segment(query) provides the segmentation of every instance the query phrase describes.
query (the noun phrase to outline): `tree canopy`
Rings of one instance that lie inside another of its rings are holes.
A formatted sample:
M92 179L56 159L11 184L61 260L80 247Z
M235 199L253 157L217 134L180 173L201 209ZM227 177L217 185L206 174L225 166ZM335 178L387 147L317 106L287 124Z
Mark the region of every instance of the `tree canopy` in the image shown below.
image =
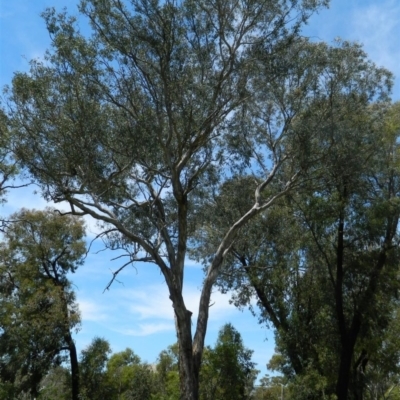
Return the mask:
M6 113L0 108L0 204L6 202L6 196L8 189L15 188L22 186L26 186L26 184L16 184L14 180L18 173L17 163L13 155L11 141L11 135L8 128L8 121ZM0 216L0 230L2 231L6 223L2 216Z
M250 399L256 377L255 363L251 360L253 351L245 347L240 333L230 324L225 324L219 331L218 338L214 348L206 348L203 359L200 377L200 398L203 400L241 400Z
M80 317L73 290L67 274L75 271L78 266L82 265L86 249L84 240L84 227L81 220L73 216L60 216L53 208L42 211L28 210L24 209L12 215L0 246L0 372L2 380L13 385L15 397L19 392L30 392L33 396L37 396L40 382L52 364L60 364L63 360L62 354L67 350L70 361L72 377L73 399L78 399L79 376L75 344L72 338L72 331L79 327Z
M379 106L367 103L361 108L342 107L342 99L338 98L340 106L327 122L326 134L318 141L311 142L313 154L320 154L321 158L309 172L312 179L287 195L255 220L234 243L218 282L223 291L234 290L233 301L239 306L251 304L253 296L257 297L261 321L274 325L279 353L272 360L269 367L277 369L295 382L296 398L301 398L300 387L305 387L303 395L307 399L336 394L339 399L361 398L369 386L368 375L380 370L386 353L386 377L398 372L399 356L387 334L397 325L399 256L398 241L399 205L398 136L400 132L398 116L399 104ZM243 196L242 180L232 180L221 193L214 209L210 207L210 217L203 230L207 233L204 243L208 243L245 209L249 197ZM310 110L308 128L317 114L316 110Z
M369 128L368 119L363 119L369 104L386 102L391 84L391 74L370 62L359 45L343 42L329 46L323 43L313 43L300 35L300 29L312 14L328 2L320 0L215 1L81 0L79 11L90 21L92 35L84 36L72 16L49 9L43 14L53 43L43 62L32 60L30 73L16 73L7 95L7 128L12 133L14 154L40 186L44 197L55 202L67 202L73 215L88 215L100 222L111 247L125 248L131 262L143 262L157 265L165 279L175 316L179 347L179 367L182 400L198 400L199 374L206 332L212 288L220 274L225 260L240 236L257 221L257 217L290 192L305 187L312 179L323 179L318 172L324 169L321 159L339 164L332 156L340 156L347 164L361 160L344 151L331 154L331 141L338 141L355 131L354 123ZM192 311L187 309L183 295L185 261L190 254L202 258L207 263L196 324L192 335ZM238 201L242 200L240 212L229 214L229 224L218 223L230 199L219 204L227 189L236 183ZM215 233L204 222L212 208L215 216Z

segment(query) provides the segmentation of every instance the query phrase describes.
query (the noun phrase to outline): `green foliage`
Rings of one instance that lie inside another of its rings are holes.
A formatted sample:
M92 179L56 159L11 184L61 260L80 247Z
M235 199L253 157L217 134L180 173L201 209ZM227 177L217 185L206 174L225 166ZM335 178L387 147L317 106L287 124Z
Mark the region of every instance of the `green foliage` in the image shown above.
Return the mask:
M70 371L62 366L56 366L51 368L46 375L42 380L40 384L39 400L70 400L71 398Z
M85 252L84 231L83 223L77 217L57 215L51 208L41 211L30 211L24 209L10 217L12 221L7 227L0 248L1 259L0 266L0 283L1 287L0 302L0 373L3 381L14 385L16 393L27 392L37 395L40 381L53 364L58 364L63 360L62 351L71 347L71 331L79 326L80 319L79 312L67 273L74 272L78 266L82 264Z
M324 137L315 137L309 144L311 154L320 154L320 159L307 169L309 180L257 218L251 226L242 229L242 234L232 247L219 283L223 291L234 290L233 302L240 307L249 304L253 296L257 296L261 322L274 324L278 352L270 362L270 367L279 371L292 381L289 388L298 399L318 399L336 395L340 398L359 398L377 383L382 393L396 383L395 377L398 373L399 355L391 333L397 318L399 279L398 223L400 211L398 204L400 181L398 160L400 125L398 119L398 104L373 104L361 98L345 97L332 98L331 118L327 120ZM201 248L201 255L223 228L245 210L249 197L243 190L243 179L235 178L223 187L215 202L216 208L210 208L210 220L204 229L207 234ZM320 109L329 105L318 103L298 119L304 129L309 129L320 117ZM338 390L346 386L346 396Z
M5 195L8 189L14 186L10 182L11 179L14 178L18 171L15 161L12 159L11 142L11 136L8 127L8 120L6 115L0 108L0 203L5 202Z
M15 390L14 385L10 382L3 382L1 379L0 381L0 398L5 399L11 399L15 397L14 392L15 394Z
M182 2L82 0L79 9L91 22L91 37L82 36L74 18L50 9L43 14L53 43L44 62L32 61L30 73L16 73L7 95L8 120L16 156L41 188L44 198L57 202L66 201L75 215L90 215L103 225L111 248L125 248L131 261L154 262L163 274L175 312L180 357L181 397L185 400L197 399L197 387L212 289L224 266L229 276L237 276L227 286L250 280L236 299L242 305L255 292L269 294L270 308L261 318L272 320L287 347L288 368L299 370L312 364L331 371L335 352L323 352L317 324L312 330L309 315L316 315L323 327L332 326L333 313L324 297L332 292L328 274L317 267L333 262L332 241L342 205L346 210L346 223L352 226L346 234L346 270L355 272L355 286L352 273L346 273L339 286L345 291L344 313L348 323L352 309L350 300L366 277L362 265L371 273L374 262L369 262L383 233L384 210L397 208L395 198L383 198L370 209L358 199L364 196L376 145L367 111L373 101L386 102L392 79L390 72L372 65L359 45L340 41L332 46L312 42L299 36L301 26L327 1L186 0ZM192 336L191 311L186 309L183 293L184 271L188 251L205 262L207 270L203 285L196 329ZM306 226L309 216L315 221L315 232L329 252L325 258ZM279 226L280 217L270 208L278 203L289 217L282 225L294 227L286 234ZM313 285L318 281L324 290L313 300ZM306 222L300 209L291 208L296 200L306 208ZM383 175L370 184L380 193ZM274 247L273 229L282 234ZM368 168L364 174L358 170L359 164ZM344 196L343 189L351 189L351 196ZM256 271L273 271L264 276ZM293 190L293 197L282 198ZM281 247L289 239L289 248ZM231 269L241 271L230 275Z
M252 400L271 400L282 399L291 400L292 398L289 393L287 389L287 381L280 376L271 376L265 375L260 381L260 385L256 387L252 395Z
M80 363L81 389L81 395L82 399L98 400L108 398L112 394L112 389L108 383L106 377L106 367L111 350L108 340L97 337L92 340L90 345L81 352Z
M178 358L179 360L178 347L177 342L176 344L169 346L167 350L163 350L160 354L157 361L155 382L157 390L151 399L158 400L174 400L180 398L179 375Z
M91 400L101 399L120 400L140 400L161 399L164 397L151 397L156 394L159 386L154 373L150 365L141 362L140 358L129 348L121 352L115 353L111 355L111 349L108 341L100 338L94 338L92 342L87 348L82 351L80 363L81 379L81 398Z
M253 351L245 348L240 333L230 324L226 324L220 330L216 344L214 348L206 348L204 353L202 367L200 375L200 398L204 400L238 400L251 399L250 395L253 389L254 382L258 371L254 369L255 365L251 360Z
M150 400L153 390L153 372L150 365L142 363L140 359L130 348L123 351L112 355L107 363L107 379L112 387L115 399L138 400Z

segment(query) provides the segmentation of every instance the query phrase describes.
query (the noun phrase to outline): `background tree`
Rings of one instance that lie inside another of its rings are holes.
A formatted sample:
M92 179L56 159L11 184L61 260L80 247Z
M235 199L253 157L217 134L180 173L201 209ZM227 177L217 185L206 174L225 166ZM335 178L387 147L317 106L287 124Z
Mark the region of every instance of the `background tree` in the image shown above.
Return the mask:
M376 349L375 351L369 351L368 356L368 362L361 368L359 368L358 373L363 375L362 380L364 392L363 394L365 399L389 399L396 400L400 399L400 357L399 353L400 345L400 338L398 334L400 328L399 312L400 314L399 306L393 312L393 316L383 334L379 332L381 335L373 344Z
M71 379L71 372L66 367L57 365L51 368L43 378L40 384L40 391L38 399L43 400L70 400L72 396L70 383Z
M143 363L137 355L132 350L128 348L123 351L111 354L111 349L108 341L100 338L94 338L92 342L87 348L82 351L80 360L81 382L82 389L81 398L93 400L106 398L112 400L135 400L166 399L171 397L165 397L161 394L165 393L167 388L162 387L152 367L146 363ZM170 398L177 399L179 396L179 391L175 396Z
M255 363L251 361L253 351L245 348L240 333L230 324L225 324L219 332L218 338L214 348L206 348L201 369L200 380L200 398L204 400L241 400L250 399L258 371L255 370Z
M84 239L84 226L79 218L71 216L61 216L52 209L41 211L31 211L23 209L11 216L12 223L7 226L0 248L1 257L0 266L1 303L0 320L1 331L0 336L0 373L3 379L18 386L17 391L30 391L34 397L38 395L40 381L54 363L60 363L62 359L61 355L64 350L68 352L71 369L73 399L78 399L79 385L78 365L75 345L71 335L73 329L77 327L80 321L79 312L67 274L75 271L82 262L86 251Z
M5 114L0 110L0 199L4 202L4 195L7 189L6 182L16 173L15 165L10 165L9 157L11 152L10 145L10 137L9 133L7 129L7 118Z
M226 1L169 1L161 2L146 0L83 0L79 10L90 19L93 34L88 40L79 33L73 19L49 9L44 15L53 46L44 63L32 61L30 74L16 74L8 98L10 124L16 132L14 147L17 156L40 185L45 198L57 202L66 201L75 215L90 215L102 223L112 246L127 248L131 262L142 261L155 263L164 276L175 313L179 347L181 395L184 400L198 400L198 379L207 325L211 292L225 257L242 227L294 186L303 166L293 162L304 139L295 133L292 124L296 116L317 94L322 65L303 55L298 63L300 28L325 1ZM198 226L198 206L217 191L227 177L240 173L248 176L248 189L253 192L253 200L245 212L227 228L214 248L202 289L195 332L192 337L191 311L187 309L182 294L185 260ZM288 176L284 181L276 178L277 173L286 163ZM274 180L274 190L262 195Z
M8 124L8 118L0 107L0 204L6 202L6 194L9 189L27 186L27 184L17 184L15 180L19 170L15 158L13 158L11 140L11 135ZM4 217L0 216L0 231L4 230L6 223Z
M287 388L287 381L285 377L279 376L272 376L266 375L260 379L259 385L255 389L252 396L252 400L273 400L280 399L291 400L292 398L288 392Z
M106 368L111 350L109 342L104 339L97 337L92 340L90 345L81 352L80 363L81 391L81 395L82 399L98 400L112 397L113 391L107 380L106 373Z
M156 369L156 385L158 389L156 395L154 395L154 400L168 400L179 399L180 395L179 380L179 348L177 343L171 346L161 352L157 360Z
M308 171L312 180L301 186L259 217L251 227L245 229L233 245L219 283L223 290L235 289L234 301L239 307L249 303L253 295L257 297L262 319L274 324L279 353L272 364L295 382L296 398L318 398L335 394L340 399L361 399L367 389L366 372L374 369L373 359L384 353L388 345L384 337L395 317L397 306L399 253L397 243L399 181L397 136L399 132L397 104L392 106L372 104L375 92L355 98L355 94L345 97L340 91L331 95L329 103L317 103L318 109L313 109L299 121L306 130L318 123L323 111L327 112L325 135L309 143L309 151L322 156ZM219 225L237 217L245 208L248 197L243 195L242 180L236 179L227 184L216 201L219 213L210 206L210 226L205 228L208 240L219 233ZM392 361L386 364L396 374L398 361L397 352L392 352Z
M126 350L113 354L107 363L107 378L113 389L113 399L140 400L140 399L149 400L153 398L152 394L156 392L154 385L154 374L151 366L145 363L142 363L140 357L135 354L131 349L127 348Z

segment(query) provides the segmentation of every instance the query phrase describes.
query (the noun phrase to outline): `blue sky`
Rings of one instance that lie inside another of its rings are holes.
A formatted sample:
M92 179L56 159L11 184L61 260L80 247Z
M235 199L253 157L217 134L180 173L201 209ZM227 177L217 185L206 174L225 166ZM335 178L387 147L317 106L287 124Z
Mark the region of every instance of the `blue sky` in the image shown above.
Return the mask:
M114 351L120 351L129 346L145 361L154 363L160 351L176 341L172 308L163 279L156 267L148 265L126 268L109 291L102 293L111 277L111 270L116 270L122 261L109 261L116 255L109 252L99 252L102 243L97 243L88 256L85 264L72 276L82 316L82 328L75 337L79 351L88 345L94 336L100 336L109 340ZM373 62L390 70L400 78L400 49L398 37L400 30L400 2L396 0L332 0L329 10L323 10L317 15L313 16L303 32L307 36L330 43L337 37L362 43ZM27 71L29 59L42 57L49 44L49 38L40 14L49 5L59 10L66 6L70 12L76 13L76 0L15 0L11 2L0 0L0 87L9 84L15 71ZM273 334L246 310L242 312L229 305L229 296L214 292L213 297L214 306L210 309L210 319L206 342L214 344L219 329L225 322L231 322L241 333L246 346L255 350L253 358L264 375L266 371L265 366L272 354L274 347ZM0 213L6 215L23 207L40 209L47 205L40 196L33 194L34 187L10 191L7 204ZM188 308L196 313L202 277L201 267L189 262L187 266L185 292ZM393 93L393 100L400 100L400 79L396 78ZM97 232L95 223L87 219L89 239Z

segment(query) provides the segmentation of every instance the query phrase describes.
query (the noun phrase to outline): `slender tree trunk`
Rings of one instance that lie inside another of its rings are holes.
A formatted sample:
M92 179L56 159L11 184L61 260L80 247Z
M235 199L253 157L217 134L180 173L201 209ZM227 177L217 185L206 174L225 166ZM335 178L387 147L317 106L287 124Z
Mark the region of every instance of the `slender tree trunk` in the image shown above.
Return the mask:
M350 387L350 380L352 369L352 363L356 342L359 335L361 324L361 320L359 316L355 314L352 325L344 342L342 340L342 345L340 357L340 364L339 368L336 392L337 398L339 400L347 400Z
M72 338L69 326L69 318L68 303L66 297L66 288L60 280L56 273L54 273L54 277L50 272L50 270L45 268L48 276L52 281L54 285L60 289L60 296L63 306L64 317L64 321L66 324L64 334L64 339L68 347L69 354L70 358L71 372L71 380L72 400L79 400L80 383L79 380L79 367L76 347L74 342ZM56 267L54 263L53 267L53 271L56 271Z
M77 352L74 340L72 338L71 333L68 326L65 329L64 338L68 347L69 354L70 358L71 372L71 380L72 400L79 400L80 389L79 368ZM64 311L64 315L65 321L69 323L69 317L68 306L67 301L65 295L65 289L56 277L56 285L61 286L61 298L63 303Z
M340 331L341 345L340 362L336 389L336 393L338 400L347 400L348 391L349 389L351 365L355 341L352 345L349 339L350 331L347 330L347 325L344 312L343 299L343 283L344 273L343 269L344 257L344 209L340 210L338 225L337 250L336 280L335 287L335 302L339 333ZM344 191L343 198L346 198L346 188Z
M75 344L69 332L65 335L65 339L67 343L69 350L71 370L71 380L72 396L72 400L79 400L80 385L79 378L79 367L77 353Z
M184 313L185 317L183 318L178 317L176 312L176 324L179 347L179 361L180 383L180 388L181 392L180 397L181 400L199 400L199 370L196 366L193 354L193 343L191 329L191 312L183 308L179 314Z
M176 288L173 282L169 287L171 301L172 301L175 314L175 320L177 336L179 348L179 366L180 388L180 400L199 400L199 370L196 366L193 347L191 311L187 310L182 296L181 289Z
M30 396L32 400L35 400L39 395L39 391L40 383L44 375L35 371L34 371L31 377L31 381L33 384L31 385Z
M350 381L350 376L352 356L353 352L348 345L346 346L342 346L340 358L340 363L337 383L336 394L338 400L347 400Z

